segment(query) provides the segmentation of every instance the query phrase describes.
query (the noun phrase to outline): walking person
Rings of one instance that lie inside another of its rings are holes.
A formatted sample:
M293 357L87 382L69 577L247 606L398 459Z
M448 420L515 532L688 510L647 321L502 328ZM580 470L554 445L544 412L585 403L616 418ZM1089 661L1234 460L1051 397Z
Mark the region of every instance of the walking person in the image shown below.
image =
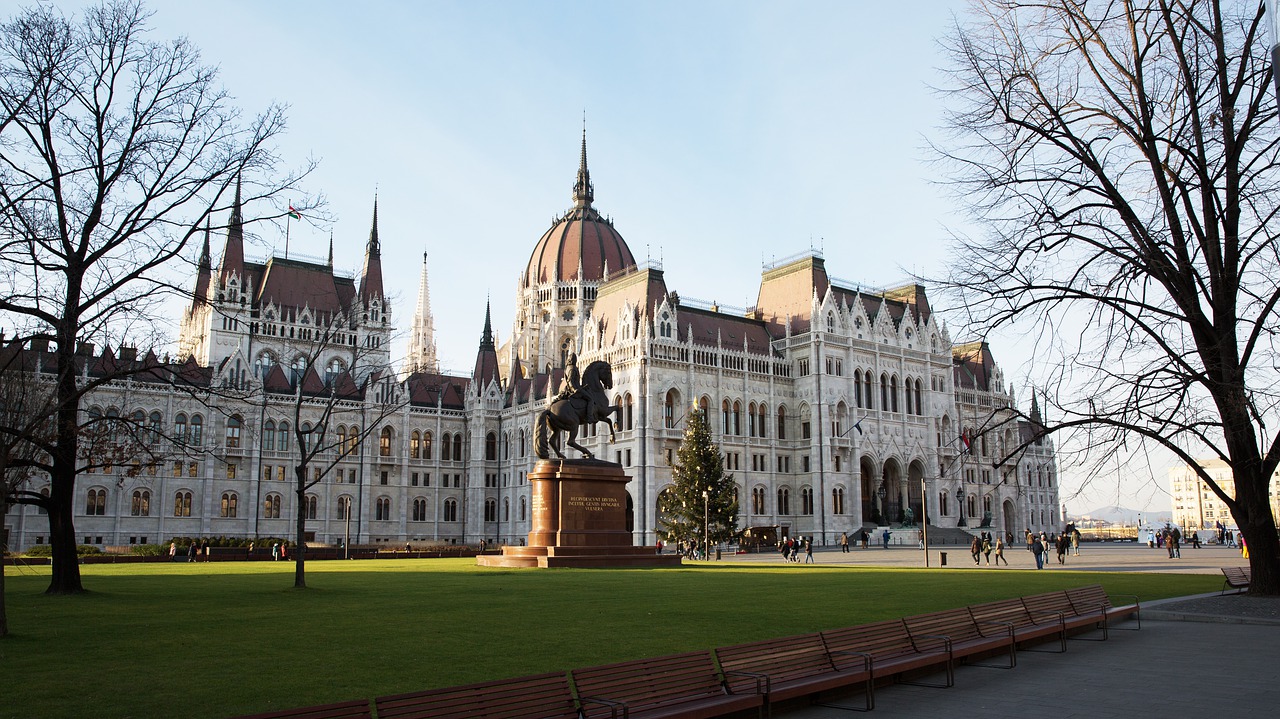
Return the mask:
M974 536L971 541L970 550L972 558L976 566L980 564L979 556L982 548L981 541L978 536Z
M1033 540L1031 546L1031 551L1034 556L1037 568L1039 570L1044 568L1044 557L1045 547L1038 536L1033 536Z
M188 546L187 555L189 563L196 561L197 547L196 542L193 540Z
M996 565L998 566L1003 559L1005 565L1008 566L1007 560L1004 556L1005 543L1003 537L998 537L995 549Z
M842 532L839 541L841 548L842 553L849 553L848 538L847 533Z
M1070 543L1070 537L1065 533L1058 537L1058 540L1056 546L1058 560L1059 564L1065 565L1065 557L1068 551Z
M177 548L176 547L176 542L171 542L169 552L169 557L171 562L175 561Z
M982 551L987 565L991 565L991 554L993 549L989 535L983 539L982 546Z
M885 529L882 536L883 542L883 548L887 550L889 546L891 535L891 530Z
M810 563L814 563L813 552L813 538L810 537L804 540L805 562L806 564Z

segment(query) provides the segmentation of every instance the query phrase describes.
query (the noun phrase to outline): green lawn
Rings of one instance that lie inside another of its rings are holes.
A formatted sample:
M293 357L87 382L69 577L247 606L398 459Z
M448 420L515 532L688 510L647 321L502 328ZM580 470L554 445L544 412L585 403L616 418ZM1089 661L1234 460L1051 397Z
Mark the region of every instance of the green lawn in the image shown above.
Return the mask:
M0 641L4 685L0 717L214 717L373 696L637 658L825 629L1090 583L1102 583L1109 592L1137 594L1144 600L1217 590L1221 579L1213 575L1133 574L1056 571L951 572L786 566L715 565L666 570L481 570L470 559L309 562L309 590L292 590L292 563L89 565L82 567L88 595L46 598L47 574L6 568L11 637Z

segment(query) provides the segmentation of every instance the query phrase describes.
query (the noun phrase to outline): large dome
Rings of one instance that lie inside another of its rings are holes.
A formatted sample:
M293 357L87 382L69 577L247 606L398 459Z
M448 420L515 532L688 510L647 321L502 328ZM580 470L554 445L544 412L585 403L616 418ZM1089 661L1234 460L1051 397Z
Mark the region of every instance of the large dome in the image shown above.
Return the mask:
M592 206L594 190L587 168L585 133L584 133L579 170L573 192L574 208L562 217L542 236L531 254L523 279L526 286L541 283L579 279L586 281L598 281L604 278L606 265L609 273L636 266L636 262L627 244L614 228L611 222L600 215Z

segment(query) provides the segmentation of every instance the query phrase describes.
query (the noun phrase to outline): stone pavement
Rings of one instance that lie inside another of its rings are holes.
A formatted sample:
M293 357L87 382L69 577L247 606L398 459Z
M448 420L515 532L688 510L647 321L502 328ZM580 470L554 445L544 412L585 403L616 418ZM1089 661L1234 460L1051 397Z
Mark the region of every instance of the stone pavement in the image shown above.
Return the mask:
M1020 651L1015 669L958 666L954 688L940 689L901 684L878 688L874 716L889 719L908 719L959 716L1029 719L1135 719L1148 716L1220 716L1232 718L1276 717L1280 706L1280 598L1204 595L1143 604L1141 631L1112 630L1108 642L1070 640L1066 654ZM773 713L781 719L847 719L851 713L840 709L803 705ZM852 695L836 701L860 707L861 695ZM1100 631L1082 636L1101 637Z

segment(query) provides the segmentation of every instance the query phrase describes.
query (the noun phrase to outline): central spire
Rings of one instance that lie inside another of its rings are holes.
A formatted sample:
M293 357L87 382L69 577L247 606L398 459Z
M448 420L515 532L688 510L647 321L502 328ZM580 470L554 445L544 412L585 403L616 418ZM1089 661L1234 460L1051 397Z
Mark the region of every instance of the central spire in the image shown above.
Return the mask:
M590 179L587 161L586 138L585 119L581 147L580 164L573 190L573 199L576 208L590 207L594 197L594 189Z

